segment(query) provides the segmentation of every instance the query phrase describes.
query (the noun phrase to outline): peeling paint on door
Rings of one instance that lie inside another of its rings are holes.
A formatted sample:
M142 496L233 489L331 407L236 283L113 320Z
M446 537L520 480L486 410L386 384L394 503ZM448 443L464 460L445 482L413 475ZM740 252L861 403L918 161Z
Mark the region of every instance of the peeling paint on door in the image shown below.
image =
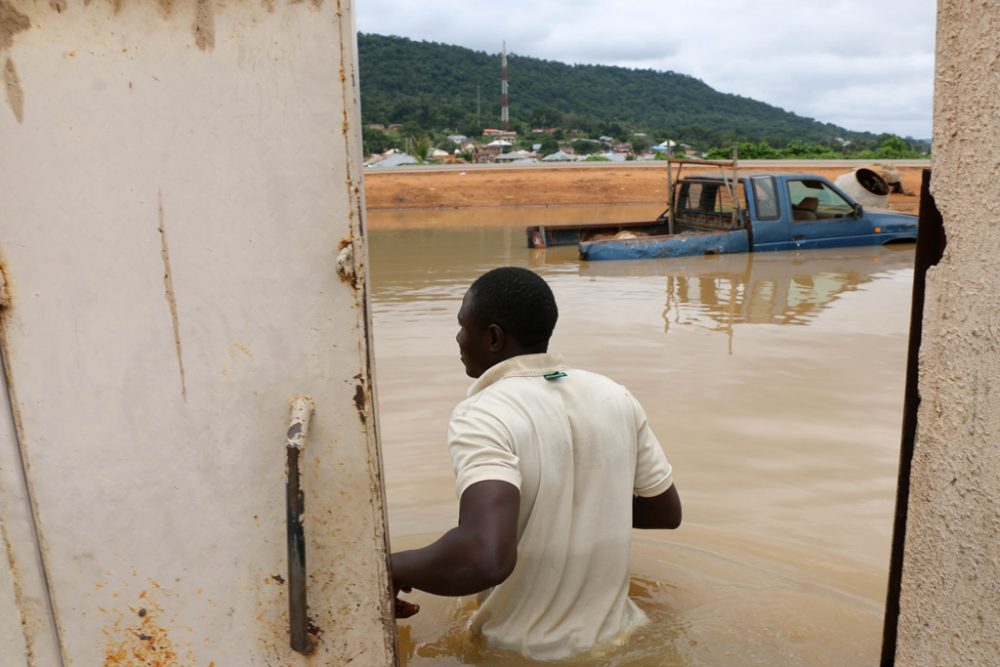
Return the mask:
M30 19L5 0L0 0L0 54L9 49L14 43L15 35L30 28ZM18 122L23 124L24 114L24 95L14 62L11 58L7 57L4 62L3 71L5 94L9 106Z
M7 58L4 65L4 78L6 97L9 105L19 123L23 123L24 117L24 94L17 75L13 61L9 58Z
M7 50L12 46L14 36L18 33L29 29L31 24L28 17L17 10L11 3L6 0L0 0L0 52Z

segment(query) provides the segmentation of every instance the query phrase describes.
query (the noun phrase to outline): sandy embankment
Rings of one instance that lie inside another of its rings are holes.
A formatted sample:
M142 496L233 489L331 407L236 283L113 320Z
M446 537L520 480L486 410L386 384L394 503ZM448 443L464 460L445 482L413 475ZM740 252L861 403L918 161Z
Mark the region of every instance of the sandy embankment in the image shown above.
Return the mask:
M476 165L461 167L365 171L366 204L369 210L522 206L605 206L625 204L664 203L667 198L667 179L665 162L647 163L560 165L556 166L534 165L523 167ZM763 164L757 163L741 168L741 173L769 171L814 173L832 180L865 162L850 162L796 164L777 161ZM890 209L916 213L922 171L929 163L908 162L896 164L907 195L890 195ZM683 174L717 170L713 167L694 167L686 165Z

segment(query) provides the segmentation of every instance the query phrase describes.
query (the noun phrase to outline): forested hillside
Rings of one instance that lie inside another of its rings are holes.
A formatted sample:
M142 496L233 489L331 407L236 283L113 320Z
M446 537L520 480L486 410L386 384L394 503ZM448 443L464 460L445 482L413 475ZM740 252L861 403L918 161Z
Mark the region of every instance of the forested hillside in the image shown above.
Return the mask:
M523 133L533 127L556 127L619 136L640 131L706 148L741 141L766 142L777 147L796 141L834 146L847 139L857 145L877 145L880 138L873 134L852 132L831 124L818 122L748 98L719 92L697 79L683 74L590 65L574 65L509 54L511 127ZM483 127L498 127L500 114L500 56L454 46L369 34L358 34L362 111L364 123L411 123L430 131L446 129L471 136L481 133Z

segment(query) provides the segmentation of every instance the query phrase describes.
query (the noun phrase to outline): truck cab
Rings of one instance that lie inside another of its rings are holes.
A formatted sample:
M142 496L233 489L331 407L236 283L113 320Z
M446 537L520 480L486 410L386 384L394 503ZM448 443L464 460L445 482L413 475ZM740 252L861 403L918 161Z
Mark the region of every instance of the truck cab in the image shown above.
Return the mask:
M916 241L916 220L914 216L888 211L866 210L842 191L824 178L808 174L756 174L743 179L744 191L748 180L750 186L748 190L753 251L802 249L912 242Z

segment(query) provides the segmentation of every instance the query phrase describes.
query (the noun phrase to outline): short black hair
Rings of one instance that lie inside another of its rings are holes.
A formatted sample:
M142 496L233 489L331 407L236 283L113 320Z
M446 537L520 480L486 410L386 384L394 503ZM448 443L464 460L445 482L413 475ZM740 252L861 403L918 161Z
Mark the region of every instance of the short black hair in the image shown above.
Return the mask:
M558 310L553 293L546 281L533 271L518 267L507 266L494 269L480 276L471 286L473 311L482 325L496 324L521 345L527 347L546 345L553 332L558 316Z

